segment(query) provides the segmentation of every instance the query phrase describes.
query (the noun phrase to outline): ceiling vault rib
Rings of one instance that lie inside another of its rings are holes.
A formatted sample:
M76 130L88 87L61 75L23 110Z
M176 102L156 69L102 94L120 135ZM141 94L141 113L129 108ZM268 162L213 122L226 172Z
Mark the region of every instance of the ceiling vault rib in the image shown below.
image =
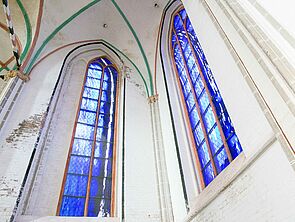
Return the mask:
M23 51L20 56L21 63L27 54L31 45L32 39L32 28L30 20L26 10L21 1L22 0L16 0L17 3L19 7L20 8L23 15L26 27L26 42L25 47Z
M45 39L41 45L37 50L25 71L28 72L30 71L33 65L36 61L48 43L54 38L57 33L61 30L68 24L82 13L94 5L101 1L102 0L95 0L93 1L82 8L75 13L67 19L61 24Z
M127 18L121 9L118 5L115 0L111 0L111 1L117 10L124 20L136 41L142 55L146 66L149 78L150 87L151 93L151 95L154 95L154 92L153 83L151 71L146 55L141 43L135 31Z
M74 45L84 43L97 43L101 42L103 43L114 50L115 51L119 53L131 63L138 73L140 77L144 84L147 96L150 96L147 84L142 74L139 69L133 61L124 53L115 46L112 44L104 40L100 39L95 39L93 40L85 40L69 43L65 45L59 47L53 50L45 55L36 62L32 67L29 73L27 74L31 75L30 74L34 68L38 65L45 59L56 52L64 48Z

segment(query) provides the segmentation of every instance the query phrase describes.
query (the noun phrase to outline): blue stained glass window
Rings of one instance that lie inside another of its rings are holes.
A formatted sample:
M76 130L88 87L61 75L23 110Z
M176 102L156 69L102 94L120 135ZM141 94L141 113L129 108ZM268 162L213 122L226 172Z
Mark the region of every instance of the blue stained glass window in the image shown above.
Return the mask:
M80 102L80 106L78 109L77 119L70 151L69 162L66 170L64 186L59 212L59 216L74 216L107 217L111 216L111 211L113 162L114 126L115 121L118 72L111 62L106 58L102 57L89 64L82 90L82 96Z
M84 215L85 199L86 198L79 198L64 196L62 200L61 208L60 212L60 216L82 216Z
M74 139L73 145L72 148L72 154L84 156L91 156L92 145L92 141L80 139Z
M78 121L79 123L83 123L91 125L94 125L95 123L96 117L96 113L82 110L79 112L79 116Z
M87 77L86 81L85 86L97 89L101 88L100 87L100 80L90 77Z
M90 69L89 67L88 72L88 76L91 77L99 79L101 79L102 72L101 68L100 70L96 69Z
M204 141L202 145L201 143L201 145L198 149L198 155L201 165L202 170L204 167L205 169L205 167L210 160L209 154L207 150L208 149L206 144Z
M203 170L204 181L205 185L208 185L214 178L214 172L211 161L210 164L204 169Z
M84 98L82 98L81 107L81 109L92 111L96 112L97 106L97 101L95 100Z
M225 169L228 164L229 166L229 162L228 157L224 148L222 149L218 152L214 158L215 159L217 172L219 173L224 169Z
M184 107L187 111L190 129L192 133L201 167L200 171L202 184L206 186L235 158L242 152L242 149L220 93L205 55L185 9L182 8L174 14L171 33L171 44L176 70L180 85L179 87L182 93L185 102Z
M92 88L85 87L83 94L83 97L92 99L97 100L99 96L99 90L95 89L90 89Z
M105 142L97 142L96 145L94 157L107 158L112 158L112 148L111 150L112 145L111 143Z
M90 162L90 158L88 157L74 156L72 155L70 159L70 165L69 163L68 173L73 173L77 174L86 175L89 173Z
M196 125L199 121L200 120L197 109L195 106L191 112L190 111L189 117L190 115L190 120L192 128L195 128Z
M79 175L75 175L69 174L67 177L65 186L64 195L80 197L86 197L86 190L87 186L88 178L87 176Z

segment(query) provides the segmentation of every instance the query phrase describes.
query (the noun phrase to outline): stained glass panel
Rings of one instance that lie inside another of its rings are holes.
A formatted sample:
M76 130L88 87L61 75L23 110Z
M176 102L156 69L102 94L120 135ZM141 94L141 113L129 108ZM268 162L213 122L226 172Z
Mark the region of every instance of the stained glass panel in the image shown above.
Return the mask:
M77 175L73 175L69 174L67 177L65 185L64 195L73 196L79 197L86 196L87 184L88 180L88 176Z
M84 215L85 199L86 198L77 198L65 196L63 196L60 213L60 216L82 216Z
M112 178L113 170L113 162L114 126L115 118L117 82L118 77L117 70L113 67L111 62L106 58L100 58L90 63L82 90L82 96L78 113L69 160L68 168L66 170L66 176L59 214L61 216L76 216L107 217L111 215L111 197L113 182Z
M187 111L193 137L196 147L201 167L202 175L202 180L206 187L229 163L231 158L234 159L242 152L242 149L221 96L209 65L200 44L189 18L186 13L185 9L180 9L174 16L173 21L173 25L171 33L171 40L173 56L181 88L185 103L185 107ZM227 156L230 151L231 156ZM197 115L200 111L201 116Z
M92 143L93 143L92 141L80 139L74 139L73 145L72 148L72 154L79 155L87 156L91 156Z
M82 98L81 107L81 109L92 111L96 112L97 106L97 101L95 100L84 98Z

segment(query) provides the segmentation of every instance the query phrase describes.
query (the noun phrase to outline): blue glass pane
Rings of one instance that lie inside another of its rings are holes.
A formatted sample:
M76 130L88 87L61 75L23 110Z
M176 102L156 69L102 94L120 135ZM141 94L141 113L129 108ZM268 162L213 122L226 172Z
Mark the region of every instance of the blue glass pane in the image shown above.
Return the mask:
M206 111L203 117L204 124L207 132L209 132L215 123L216 123L213 112L211 107L209 107Z
M101 142L97 142L96 144L94 157L107 158L112 158L113 154L113 144L111 143Z
M96 113L92 112L85 111L81 110L79 113L78 121L79 123L83 123L91 125L94 125L95 123L96 117Z
M105 69L104 77L104 81L105 81L109 83L115 82L114 81L114 77L110 74L113 72L110 72L109 67Z
M62 201L60 213L60 216L83 216L84 214L85 199L84 198L80 198L68 197L64 196Z
M117 72L115 68L113 67L107 67L105 70L104 79L105 81L113 83L117 80Z
M91 182L90 197L103 198L111 199L111 195L112 179L110 178L104 178L92 177Z
M189 112L190 112L190 111L193 107L195 104L195 102L194 97L192 93L189 93L189 94L186 100L187 107Z
M185 19L187 15L185 10L184 9L179 12L179 13L183 21L185 20L183 19Z
M195 60L193 55L191 53L189 57L188 56L187 66L190 71L195 64Z
M203 144L197 149L198 153L198 155L201 165L202 170L209 161L210 161L210 157L209 155L207 146L205 142L203 142Z
M112 175L112 159L99 159L95 158L93 163L92 176L97 177L95 176L102 177L111 177Z
M178 71L186 69L184 67L184 62L182 58L180 49L178 45L176 45L174 50L174 54L176 66L178 70Z
M191 111L189 115L191 124L191 128L192 126L193 130L199 121L199 117L198 114L197 109L195 106L192 111Z
M88 211L88 215L86 216L91 217L97 217L98 215L98 211L99 213L101 199L96 199L92 198L89 200Z
M194 88L195 88L195 92L198 98L203 91L204 91L204 86L201 78L200 75L195 83Z
M83 97L88 98L94 99L97 100L99 96L99 90L93 89L91 89L86 87L84 88Z
M226 111L225 112L221 114L220 121L226 140L227 139L234 133L234 129L232 125L231 121Z
M184 56L186 61L187 61L192 52L190 45L191 44L187 44L185 49L183 51Z
M75 156L71 156L68 171L68 173L81 174L88 174L89 170L90 162L90 158L86 157Z
M186 84L182 86L184 97L186 100L189 94L192 95L191 90L190 83L188 82L186 82Z
M185 31L183 30L179 32L177 32L177 36L181 47L181 51L184 55L184 49L190 46L189 45L187 38L185 34Z
M108 91L115 90L114 85L114 84L109 82L103 81L102 89Z
M207 94L205 90L203 90L202 94L199 99L199 104L201 111L201 113L205 113L204 112L208 106L209 104L209 99Z
M227 143L231 153L233 159L237 157L242 151L242 148L240 143L236 135L233 135L228 141Z
M97 130L96 139L97 141L101 141L110 142L113 138L111 137L113 137L112 133L113 135L113 130L110 128L98 127Z
M178 72L179 74L181 84L183 85L188 82L188 80L187 75L185 69L182 69L182 70Z
M99 141L109 142L113 142L114 133L112 128L111 127L107 128L99 127L97 129L97 133L96 140Z
M193 31L193 28L191 23L189 19L189 17L187 17L186 22L186 28L188 32L188 34L191 34L191 31Z
M85 98L82 98L81 107L81 109L83 109L96 112L97 106L98 102L97 104L97 101Z
M100 80L89 77L87 77L86 80L85 86L98 89L100 88Z
M217 152L217 151L223 144L223 142L219 131L217 126L215 126L215 127L212 131L211 133L210 131L209 138L210 145L213 155Z
M203 171L204 182L206 186L214 179L214 174L212 164L210 163Z
M89 203L88 211L88 215L86 216L93 217L110 217L110 204L111 206L110 200L100 199L90 198Z
M102 72L100 71L102 70L92 69L89 68L88 71L88 76L91 77L99 79L101 79Z
M112 118L108 115L100 114L98 118L98 126L111 127L113 127L114 123L114 119Z
M97 69L98 70L102 70L102 68L100 64L95 62L94 62L90 64L89 67L90 68Z
M76 138L80 138L89 139L93 140L94 132L94 127L92 126L85 125L83 124L77 123L75 135Z
M229 165L229 161L227 155L227 154L224 148L223 149L222 148L214 158L214 160L216 168L218 174Z
M69 175L68 173L66 180L64 191L64 195L75 196L79 197L86 196L87 186L88 180L88 176L73 175Z
M200 123L199 123L194 131L194 137L196 141L197 147L204 139L204 134Z
M175 34L173 32L171 40L172 42L172 47L174 47L174 45L176 42L177 41L176 38Z
M174 26L175 30L176 30L182 27L182 23L180 18L177 14L174 19L174 24L173 22Z
M110 103L115 101L115 93L111 94L110 91L102 91L102 95L101 99L102 101L106 101Z
M91 154L92 145L92 141L78 139L74 139L73 145L72 148L72 154L88 156L92 155Z
M217 115L218 116L220 116L225 110L224 104L222 103L222 99L220 94L219 93L219 92L213 96L212 99L213 103L214 103Z
M114 104L111 104L107 102L101 102L100 105L100 113L107 114L113 114L113 110L114 112L113 108Z
M192 83L195 84L196 81L199 75L198 69L196 64L194 64L194 65L190 71L190 75Z

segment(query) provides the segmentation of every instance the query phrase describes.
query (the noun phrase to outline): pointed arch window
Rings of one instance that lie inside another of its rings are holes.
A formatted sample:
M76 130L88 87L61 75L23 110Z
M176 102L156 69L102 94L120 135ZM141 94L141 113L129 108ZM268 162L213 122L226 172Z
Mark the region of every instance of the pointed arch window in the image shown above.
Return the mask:
M175 13L172 19L170 38L171 54L174 66L179 89L181 92L182 101L186 115L186 120L193 143L193 149L196 159L196 163L200 176L200 180L202 188L206 186L242 152L242 149L226 108L215 81L212 73L205 56L189 18L184 8L180 8Z
M69 154L64 177L58 209L58 216L69 216L108 217L112 215L114 200L114 181L116 137L117 130L116 123L117 119L116 112L117 108L118 86L118 71L112 62L105 57L101 57L92 61L88 64L87 71L85 76L73 131Z

